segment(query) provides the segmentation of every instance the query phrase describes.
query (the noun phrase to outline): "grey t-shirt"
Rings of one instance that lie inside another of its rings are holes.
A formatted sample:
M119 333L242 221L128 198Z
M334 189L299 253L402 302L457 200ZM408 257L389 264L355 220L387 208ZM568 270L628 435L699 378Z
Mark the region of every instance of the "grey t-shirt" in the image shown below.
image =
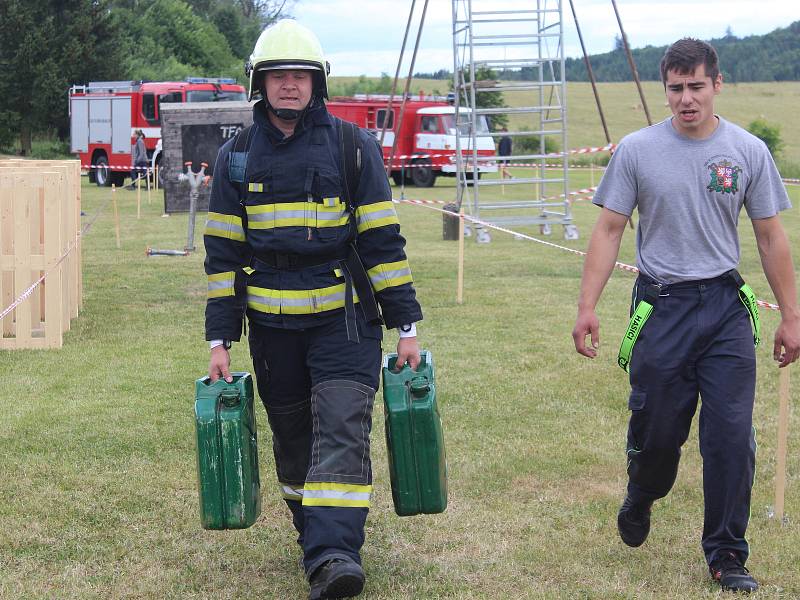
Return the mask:
M622 138L594 195L593 203L629 217L638 208L639 221L637 231L637 266L641 272L664 284L716 277L737 266L740 256L737 228L739 214L743 205L751 219L768 218L792 206L771 155L763 142L740 127L721 118L715 132L704 140L694 140L678 133L668 119Z

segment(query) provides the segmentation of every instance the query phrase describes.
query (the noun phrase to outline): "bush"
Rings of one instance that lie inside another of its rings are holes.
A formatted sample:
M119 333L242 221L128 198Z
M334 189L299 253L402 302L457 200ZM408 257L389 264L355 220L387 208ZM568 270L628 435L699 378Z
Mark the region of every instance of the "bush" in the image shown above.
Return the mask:
M28 158L40 160L54 160L73 159L77 157L70 153L70 146L68 141L63 141L59 140L54 131L40 135L34 135L31 146L31 154ZM7 154L16 156L20 155L19 140L17 139L0 147L0 154Z
M783 149L784 145L780 135L780 125L772 125L763 118L758 118L750 123L747 129L750 133L762 140L767 146L774 159L776 159Z
M539 154L541 150L540 145L540 136L520 136L513 139L514 147L514 154ZM555 153L560 151L560 145L557 139L550 136L545 136L545 153Z
M786 178L795 179L800 179L800 164L783 160L778 160L777 165L782 178Z

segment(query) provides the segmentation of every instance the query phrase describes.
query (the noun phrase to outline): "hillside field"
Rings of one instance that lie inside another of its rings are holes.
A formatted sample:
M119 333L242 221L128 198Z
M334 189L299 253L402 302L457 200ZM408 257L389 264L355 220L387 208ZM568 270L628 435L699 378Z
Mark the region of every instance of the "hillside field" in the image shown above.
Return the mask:
M715 105L718 114L745 128L754 120L761 117L773 125L778 125L785 148L781 158L800 169L800 118L794 117L800 102L800 82L773 82L728 84L724 83ZM612 142L618 142L624 135L647 125L647 120L634 82L618 83L597 83L600 98ZM567 140L570 148L605 145L606 141L590 83L567 83ZM644 81L642 85L652 120L656 122L670 116L669 109L665 102L663 86L660 82ZM414 79L411 88L415 92L446 94L452 87L452 81ZM519 92L505 92L505 101L510 106L520 106L530 102ZM331 85L351 83L359 78L332 77ZM509 130L521 129L521 116L511 116Z

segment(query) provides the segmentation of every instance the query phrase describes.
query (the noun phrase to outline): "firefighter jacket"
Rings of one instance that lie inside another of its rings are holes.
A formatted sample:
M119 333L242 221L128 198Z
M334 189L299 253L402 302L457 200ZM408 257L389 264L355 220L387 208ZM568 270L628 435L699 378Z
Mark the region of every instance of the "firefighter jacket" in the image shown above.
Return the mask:
M339 260L353 247L367 273L387 329L423 319L412 283L412 276L384 168L381 150L375 138L361 129L362 162L359 181L349 207L345 199L339 128L322 103L307 110L292 136L286 137L269 122L263 100L254 106L254 125L250 131L243 183L232 182L229 167L236 140L230 140L221 147L215 165L209 209L204 235L208 287L206 311L206 339L240 340L244 311L252 322L274 327L300 329L323 324L325 319L344 318L348 281ZM313 266L293 268L274 264L276 256L282 262L297 256L320 257ZM353 291L355 307L360 301ZM273 261L258 260L269 255Z

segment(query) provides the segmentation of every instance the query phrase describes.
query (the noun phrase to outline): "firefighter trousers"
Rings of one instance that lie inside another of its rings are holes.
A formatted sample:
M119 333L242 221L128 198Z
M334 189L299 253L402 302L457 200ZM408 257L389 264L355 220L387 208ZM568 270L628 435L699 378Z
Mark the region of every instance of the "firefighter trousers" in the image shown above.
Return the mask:
M652 314L645 324L634 347L630 371L631 392L629 399L630 419L627 438L628 473L629 477L628 492L634 502L647 502L664 497L675 483L682 446L687 439L700 396L699 445L703 461L704 517L702 548L709 564L721 550L735 551L744 563L750 553L745 534L748 523L755 466L755 435L752 418L755 390L756 360L749 314L739 298L736 284L727 276L717 278L662 286ZM644 295L645 286L652 282L640 275L633 292L633 308Z
M278 481L292 517L304 555L303 564L308 577L326 561L337 557L361 564L360 554L372 487L370 452L371 417L381 361L381 328L365 324L361 310L357 310L360 342L349 342L344 315L317 327L300 330L273 328L251 323L249 337L259 395L266 409L273 437L273 450Z

